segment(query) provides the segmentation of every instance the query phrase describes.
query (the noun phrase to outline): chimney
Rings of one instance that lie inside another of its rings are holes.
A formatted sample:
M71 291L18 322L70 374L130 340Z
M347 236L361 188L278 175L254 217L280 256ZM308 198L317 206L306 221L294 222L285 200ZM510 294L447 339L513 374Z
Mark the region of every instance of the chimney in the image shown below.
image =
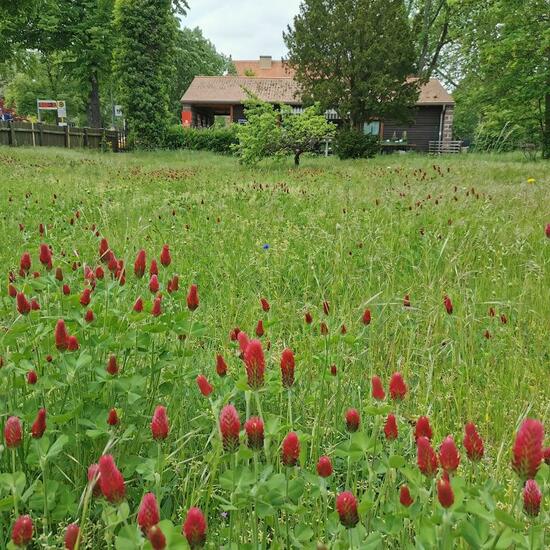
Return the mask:
M259 68L262 69L271 69L272 65L272 56L260 56L259 61Z

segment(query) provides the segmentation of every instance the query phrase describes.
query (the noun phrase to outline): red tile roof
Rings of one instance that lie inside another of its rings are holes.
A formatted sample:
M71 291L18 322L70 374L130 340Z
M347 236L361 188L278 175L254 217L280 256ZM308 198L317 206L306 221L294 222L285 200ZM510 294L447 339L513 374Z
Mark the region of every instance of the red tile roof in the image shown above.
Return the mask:
M285 61L279 60L272 60L270 68L262 68L260 60L234 60L233 63L236 69L238 76L247 76L247 73L253 72L250 76L268 78L289 77L293 77L295 71L288 66Z

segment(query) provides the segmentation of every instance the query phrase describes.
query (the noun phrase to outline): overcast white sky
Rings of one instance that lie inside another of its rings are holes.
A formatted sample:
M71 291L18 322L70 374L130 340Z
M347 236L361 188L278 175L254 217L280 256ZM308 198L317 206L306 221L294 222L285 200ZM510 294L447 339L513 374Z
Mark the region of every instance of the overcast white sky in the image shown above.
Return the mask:
M274 59L279 59L285 55L286 51L282 37L282 32L298 12L300 0L187 0L190 7L187 17L183 21L184 25L190 27L200 27L206 37L212 41L219 52L230 55L235 59L255 59L262 55L272 55Z

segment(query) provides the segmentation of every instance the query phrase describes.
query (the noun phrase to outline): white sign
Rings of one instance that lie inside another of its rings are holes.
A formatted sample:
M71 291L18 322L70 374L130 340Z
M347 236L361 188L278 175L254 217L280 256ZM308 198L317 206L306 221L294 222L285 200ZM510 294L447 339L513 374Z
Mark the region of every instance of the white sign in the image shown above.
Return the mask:
M121 117L123 116L122 107L121 105L115 105L114 108L114 116L117 117Z
M57 113L59 118L66 118L67 116L66 102L64 101L57 101Z

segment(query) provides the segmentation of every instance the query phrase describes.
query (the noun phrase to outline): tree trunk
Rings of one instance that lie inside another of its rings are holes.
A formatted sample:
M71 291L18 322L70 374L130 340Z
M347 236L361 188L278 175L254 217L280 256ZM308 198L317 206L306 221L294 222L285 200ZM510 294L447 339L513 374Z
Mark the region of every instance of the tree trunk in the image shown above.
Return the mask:
M545 107L544 122L543 139L543 143L542 154L544 159L550 159L550 92L546 92L545 97Z
M294 159L294 164L295 166L299 166L300 160L301 151L300 150L296 150L295 152Z
M100 101L99 84L97 71L93 71L90 77L90 90L88 100L88 106L87 110L89 127L94 128L101 128L101 114Z

